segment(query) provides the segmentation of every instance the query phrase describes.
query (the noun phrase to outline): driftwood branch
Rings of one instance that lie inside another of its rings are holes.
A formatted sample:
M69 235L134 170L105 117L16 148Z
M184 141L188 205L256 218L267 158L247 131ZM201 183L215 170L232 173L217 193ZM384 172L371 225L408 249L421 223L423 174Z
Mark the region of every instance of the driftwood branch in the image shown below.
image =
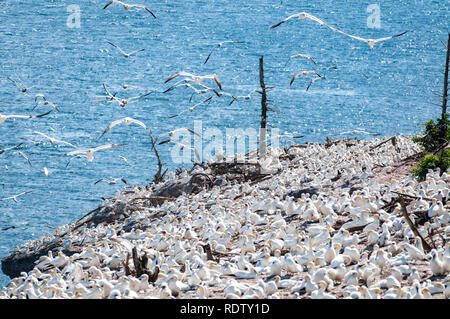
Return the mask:
M399 198L399 202L401 206L402 210L402 214L411 229L416 236L420 238L423 247L426 253L430 252L432 248L430 246L426 241L421 235L416 228L409 217L404 199L401 195Z
M419 197L411 195L398 192L394 191L391 191L391 192L404 197L407 197L415 199L419 199ZM422 197L422 199L428 201L432 201L432 199L430 198Z
M397 147L396 138L395 136L392 137L382 142L371 148L369 149L372 150L373 150L390 141L391 141L394 147ZM397 150L398 152L398 149Z

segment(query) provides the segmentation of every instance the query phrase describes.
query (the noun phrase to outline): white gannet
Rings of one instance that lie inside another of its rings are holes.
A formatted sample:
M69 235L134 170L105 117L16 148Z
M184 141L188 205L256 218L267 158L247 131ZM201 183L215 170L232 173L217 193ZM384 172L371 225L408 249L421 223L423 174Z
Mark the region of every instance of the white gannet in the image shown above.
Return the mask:
M155 19L156 17L152 11L150 11L150 9L144 5L140 4L128 4L120 1L114 0L112 0L103 7L103 9L105 9L109 6L114 3L122 5L125 9L126 10L128 10L135 7L140 8L142 8L149 12Z
M226 43L246 43L243 41L238 41L226 40L228 41L224 41L220 42L215 46L214 47L209 54L205 60L203 64L206 64L208 61L210 57L214 50L214 49L219 48L220 48Z
M312 84L316 81L320 79L324 80L327 79L323 76L318 76L314 78L310 80L310 81L306 89L306 91L308 91Z
M216 74L202 75L203 76L194 75L194 74L183 71L181 71L169 77L165 82L166 83L179 76L183 76L191 78L196 84L200 84L203 79L214 79L220 90L221 89L222 89L221 83L219 79Z
M274 25L270 26L270 30L293 18L304 19L310 19L333 30L342 34L358 40L362 41L366 43L372 48L374 47L375 43L388 40L393 38L398 37L408 32L409 31L405 31L399 34L397 34L392 36L375 39L368 38L364 38L356 36L351 35L344 32L325 23L325 22L318 18L305 12L301 12L301 13L294 14L286 18L280 22Z
M432 257L430 261L430 268L433 274L433 275L437 275L437 276L445 274L445 269L443 261L439 258L438 251L437 253L436 249L432 249L431 251L431 255Z
M328 135L336 135L353 134L361 134L372 135L376 136L381 134L379 133L373 133L357 130L352 130L354 131L349 131L338 133L333 133Z
M315 64L317 64L315 60L309 55L305 54L294 54L296 55L291 55L288 60L289 63L290 59L295 58L306 58L310 60Z
M159 144L172 143L176 144L181 147L179 148L182 150L185 148L193 150L195 154L197 161L200 161L201 159L200 155L197 149L193 146L187 145L177 141L169 139L158 143Z
M86 149L81 149L66 153L63 155L70 156L80 154L85 154L87 157L89 162L92 162L93 160L93 154L97 151L107 149L114 147L123 146L128 144L107 144L105 145L99 146L94 148Z
M0 114L0 124L4 122L9 118L21 118L25 119L32 118L39 118L47 115L53 111L50 111L45 113L36 115L6 115Z
M98 180L93 184L98 184L98 183L103 181L108 183L109 184L116 184L119 180L126 184L127 184L126 180L123 178L115 178L111 180L104 178Z
M138 120L134 119L130 117L127 117L111 122L108 126L103 132L99 138L99 139L105 134L112 128L115 126L123 123L127 125L128 126L131 124L136 124L140 126L146 130L150 135L152 135L151 132L146 125L142 122Z
M8 151L11 150L19 148L23 143L20 143L16 145L11 147L5 148L0 147L0 154L4 154L3 153Z
M195 135L200 136L200 134L191 129L182 127L183 128L178 128L169 132L165 133L163 133L157 136L156 140L158 140L163 136L167 136L167 135L171 138L172 138L174 133L177 132L182 131L186 131L190 133Z
M134 103L139 99L143 97L147 96L152 93L151 91L142 95L129 98L125 99L126 98L117 98L114 93L114 95L109 92L104 83L103 86L103 87L106 92L109 96L112 102L112 100L113 100L120 104L119 105L119 106L124 107L128 104Z
M49 139L52 144L64 144L70 146L74 148L76 148L77 147L68 142L51 137L41 132L37 131L33 131L31 132L42 136L48 139Z
M0 199L0 201L5 201L11 199L12 199L16 202L18 202L17 199L17 197L33 192L34 191L26 191L24 192L23 192L19 194L15 195Z
M105 41L116 48L126 57L128 57L138 52L144 51L146 49L141 49L133 51L129 53L128 53L124 51L117 45L109 41Z
M10 81L14 83L14 85L20 89L22 93L27 93L28 90L36 86L34 85L30 87L25 87L21 84L15 80L9 77L7 77Z
M21 151L15 151L11 154L16 154L21 156L26 159L27 163L31 166L32 166L31 161L30 161L28 156L24 153Z
M300 75L306 76L305 77L309 75L309 73L314 73L319 77L323 77L315 71L313 70L303 70L305 71L296 72L292 77L290 83L291 86L292 84L296 78L297 77Z

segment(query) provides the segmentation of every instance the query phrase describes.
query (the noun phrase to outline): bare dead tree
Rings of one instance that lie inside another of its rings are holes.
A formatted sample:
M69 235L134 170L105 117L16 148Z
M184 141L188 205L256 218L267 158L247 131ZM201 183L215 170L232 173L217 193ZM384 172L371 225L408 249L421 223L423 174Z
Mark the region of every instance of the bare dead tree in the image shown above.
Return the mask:
M447 49L446 60L445 68L444 81L443 101L442 108L442 118L444 119L445 116L447 112L447 108L448 90L448 75L449 69L450 49L450 32L448 35Z
M156 147L156 141L153 136L153 135L149 129L150 136L151 138L151 142L154 153L157 160L158 170L156 174L154 176L153 182L156 184L162 182L167 171L167 167L166 169L163 173L162 171L163 165L160 158L159 154Z
M448 33L448 40L446 48L447 48L446 60L445 67L444 77L443 100L442 105L441 126L441 138L443 142L443 146L440 151L440 159L441 161L445 151L445 146L447 146L449 142L448 140L447 142L447 132L448 128L447 121L447 111L448 89L448 73L449 69L450 49L450 33Z
M259 157L265 156L267 147L266 140L266 135L267 113L267 99L266 88L264 80L264 73L263 60L264 56L261 56L259 60L259 75L261 90L261 111L262 109L261 118L260 132Z

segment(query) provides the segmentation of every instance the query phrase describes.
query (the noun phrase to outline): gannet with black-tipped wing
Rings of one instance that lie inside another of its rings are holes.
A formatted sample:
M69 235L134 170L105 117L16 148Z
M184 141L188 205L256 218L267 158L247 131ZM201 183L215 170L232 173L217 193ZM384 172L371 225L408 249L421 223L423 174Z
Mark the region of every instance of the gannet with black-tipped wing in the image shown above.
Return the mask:
M308 91L312 84L316 81L320 79L326 79L326 78L322 76L323 77L318 76L318 77L313 78L309 83L306 89L306 91Z
M128 10L134 7L141 8L146 9L144 10L148 11L155 19L156 17L152 11L150 11L150 9L144 5L140 4L128 4L120 1L114 0L111 1L105 5L103 9L105 9L109 6L114 3L122 5L125 9L126 10Z
M52 144L64 144L70 146L74 148L76 148L77 147L68 142L51 137L41 132L37 131L31 131L34 133L42 136L48 139L49 139Z
M69 156L81 154L85 154L87 157L89 162L92 162L93 160L93 155L96 151L108 149L113 147L117 147L126 145L128 144L107 144L105 145L99 146L95 148L85 149L81 149L66 153L63 155Z
M17 199L17 197L33 192L34 191L25 191L27 192L23 192L19 194L4 198L0 199L0 201L5 201L11 199L12 199L16 202L18 202Z
M129 53L128 53L124 51L117 45L109 41L106 42L108 43L116 48L126 57L128 57L138 52L144 51L146 49L141 49L133 51Z
M293 58L306 58L310 60L315 64L317 64L315 60L310 56L306 54L296 54L291 56L290 56L288 61Z
M5 148L0 147L0 154L4 154L3 153L10 150L19 148L23 143L20 143L16 145L11 147Z
M94 183L95 184L96 184L103 181L108 183L109 184L115 184L119 181L121 181L126 184L127 184L126 180L123 178L115 178L111 180L104 178L103 178L99 180Z
M106 92L111 100L112 101L116 101L121 107L125 107L128 104L134 103L137 100L143 97L147 96L153 92L149 92L139 96L133 97L126 99L122 98L118 98L114 95L109 92L104 83L103 86L103 87Z
M15 86L17 87L22 91L20 92L27 93L28 91L28 90L36 86L34 84L33 86L26 88L28 87L25 87L21 84L15 80L9 77L8 78L9 80L14 83Z
M409 31L406 31L392 36L375 39L368 38L364 38L348 34L334 27L329 25L322 20L316 17L305 12L294 14L286 18L278 23L269 27L271 29L275 28L291 19L296 18L301 19L299 20L306 19L310 19L335 31L352 38L358 40L362 41L368 44L372 48L374 47L375 43L388 40L403 35Z
M32 166L31 162L30 162L29 158L26 154L21 151L16 151L11 154L16 154L21 156L26 159L29 165Z
M111 122L108 126L103 132L99 138L99 139L105 134L112 128L115 126L123 123L127 125L134 124L136 124L142 127L151 135L150 131L144 123L138 120L134 119L130 117L127 117Z
M160 134L156 139L157 141L160 137L164 136L168 136L167 135L171 138L172 138L175 132L182 131L186 131L190 133L195 135L200 136L200 134L191 129L182 127L184 128L178 128L169 132Z
M219 79L216 74L202 75L203 76L194 75L194 74L182 71L179 72L169 77L165 82L166 83L179 76L184 76L193 79L196 84L201 84L201 81L204 79L214 79L220 90L222 87Z
M197 149L193 146L187 145L177 141L169 139L170 140L161 141L163 142L158 143L159 145L167 143L173 143L179 145L181 150L185 148L187 148L193 150L195 154L196 159L199 161L200 161L200 155Z
M318 76L320 77L322 76L315 71L313 70L308 70L306 71L301 71L294 74L291 79L290 84L291 86L292 84L296 78L297 77L300 75L306 76L305 77L309 75L309 73L314 73Z
M206 64L208 61L211 55L215 49L220 48L225 44L228 43L246 43L243 41L238 41L226 40L228 41L223 41L218 43L211 51L205 60L203 64Z
M12 118L20 118L24 119L37 118L42 117L47 115L52 112L50 111L45 113L36 115L6 115L0 114L0 124L6 121L7 119Z

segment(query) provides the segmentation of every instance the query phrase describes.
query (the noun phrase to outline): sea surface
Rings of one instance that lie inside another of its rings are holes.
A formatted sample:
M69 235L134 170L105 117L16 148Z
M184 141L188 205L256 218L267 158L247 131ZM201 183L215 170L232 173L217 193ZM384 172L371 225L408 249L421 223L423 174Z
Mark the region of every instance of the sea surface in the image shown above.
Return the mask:
M103 10L109 0L31 1L2 0L0 7L0 114L38 114L52 110L48 116L30 119L9 119L0 125L0 147L4 148L23 143L20 148L0 154L0 199L30 191L14 200L0 201L0 258L7 256L15 246L52 232L55 226L73 222L101 203L101 197L111 196L125 184L94 183L103 178L124 178L129 184L142 185L149 183L156 171L156 161L148 134L138 125L117 125L100 139L101 134L111 122L128 116L144 122L156 136L181 127L194 128L194 120L202 121L203 133L213 128L225 134L227 128L259 128L261 99L258 93L229 105L230 99L224 96L199 105L177 117L170 117L206 99L211 93L191 96L192 91L184 86L162 93L182 77L163 83L168 77L180 71L202 75L215 73L219 78L224 91L237 95L246 95L259 87L258 65L260 56L264 55L265 83L274 88L268 93L274 108L282 112L269 112L268 124L278 129L280 135L304 135L303 139L281 138L280 143L324 142L325 138L356 137L369 140L374 135L329 135L356 130L385 135L419 133L425 121L440 115L439 96L442 92L445 49L441 42L446 40L449 27L449 1L396 0L392 1L303 1L299 0L181 1L154 1L134 0L130 3L146 4L155 15L156 20L146 10L132 9L128 11L115 3ZM405 35L377 44L373 50L365 43L333 31L311 20L293 19L270 31L269 26L303 10L350 34L368 38L380 38L408 31ZM128 145L95 152L93 161L63 155L75 149L67 145L54 144L33 130L71 143L80 148L88 148L110 143L123 143ZM152 90L151 94L124 107L90 96L105 95L103 84L119 97L134 97ZM173 144L167 143L157 146L166 168L173 170L188 163L180 164L172 154ZM290 85L292 74L304 70L314 70L325 77L306 89L311 77L300 76ZM34 96L43 93L61 112L41 103L36 106ZM112 42L127 51L146 49L127 58L106 41ZM23 94L8 78L9 77L32 89ZM317 62L289 57L299 53L308 54ZM8 284L9 278L1 272L0 287ZM217 43L228 40L241 41L245 43L227 43L218 49ZM30 165L25 158L14 151L21 151L30 159ZM205 85L216 87L212 80L204 80ZM122 89L123 84L143 87ZM212 49L208 63L203 63Z

